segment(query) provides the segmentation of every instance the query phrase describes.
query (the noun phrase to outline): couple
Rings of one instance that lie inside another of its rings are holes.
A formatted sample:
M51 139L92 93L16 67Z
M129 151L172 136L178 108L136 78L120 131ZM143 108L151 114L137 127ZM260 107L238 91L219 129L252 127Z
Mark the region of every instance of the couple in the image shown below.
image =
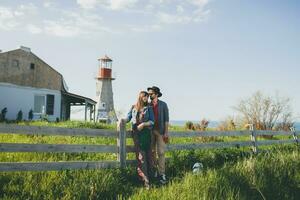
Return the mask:
M165 173L165 144L168 143L169 138L168 136L169 114L168 107L166 103L158 99L162 94L159 88L155 86L147 88L147 92L142 90L139 94L138 99L136 104L132 106L125 120L127 122L131 121L132 125L133 139L136 152L137 166L137 170L139 178L143 181L145 187L149 190L149 178L159 178L160 184L167 184L167 179ZM148 97L150 97L152 103L148 103Z

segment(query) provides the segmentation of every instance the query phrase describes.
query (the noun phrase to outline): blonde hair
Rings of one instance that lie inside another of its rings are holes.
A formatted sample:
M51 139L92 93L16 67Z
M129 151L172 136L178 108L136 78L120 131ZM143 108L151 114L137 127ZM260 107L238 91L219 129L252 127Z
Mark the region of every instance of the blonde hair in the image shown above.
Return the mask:
M134 106L137 111L138 111L145 106L145 103L143 101L143 97L148 96L149 96L147 92L145 91L141 91L138 96L138 98L137 102Z

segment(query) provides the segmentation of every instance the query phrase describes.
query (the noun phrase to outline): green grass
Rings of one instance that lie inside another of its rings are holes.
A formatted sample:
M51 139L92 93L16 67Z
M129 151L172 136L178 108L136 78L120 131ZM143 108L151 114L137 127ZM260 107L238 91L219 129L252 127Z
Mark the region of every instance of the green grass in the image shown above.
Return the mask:
M68 170L56 172L18 172L0 173L0 199L117 199L220 199L297 199L300 194L300 149L292 145L291 146L269 147L270 152L254 155L241 149L226 149L202 150L173 152L171 159L167 164L167 171L170 181L166 186L161 186L154 184L149 191L144 190L138 180L134 168L129 168L122 170L118 169L88 170ZM198 174L193 174L190 169L194 163L201 161L204 165L204 169L202 173Z
M167 174L171 181L165 186L153 185L149 192L144 190L137 177L134 166L126 169L78 170L74 170L39 172L0 172L0 199L181 199L297 199L300 195L300 152L299 147L292 145L279 145L275 146L258 147L266 151L257 155L253 155L248 148L209 149L188 151L188 150L168 152ZM36 162L40 161L107 160L116 160L116 154L102 153L0 153L0 162L7 162L30 161ZM0 134L0 143L36 143L71 144L99 144L116 145L116 138L92 137L48 136L31 136L12 134ZM249 140L248 136L241 137L223 137L171 138L171 143L212 142L217 142L241 140ZM33 122L29 125L89 128L105 128L105 126L91 123L75 122L54 123L40 122ZM192 174L191 169L195 162L202 162L204 166L203 172L199 174ZM280 136L273 139L286 139L291 136ZM174 127L170 130L179 131L184 131L179 127ZM126 144L132 144L132 139L128 138ZM134 154L129 154L128 159L134 159ZM116 125L109 125L108 129L114 129Z
M38 121L22 121L15 124L22 125L41 126L59 127L72 128L84 128L103 129L116 129L117 125L115 124L109 124L101 123L95 122L97 123L92 122L78 121L70 121L56 122Z
M130 199L190 199L299 199L300 193L300 158L299 149L288 146L278 148L271 148L272 151L255 156L251 155L245 155L241 157L234 153L225 152L225 154L233 156L227 159L223 154L213 153L210 158L214 165L206 161L207 157L203 160L203 155L199 157L207 168L200 174L193 174L185 168L183 170L182 178L175 178L166 186L152 189L151 191L142 190L138 193L133 194Z

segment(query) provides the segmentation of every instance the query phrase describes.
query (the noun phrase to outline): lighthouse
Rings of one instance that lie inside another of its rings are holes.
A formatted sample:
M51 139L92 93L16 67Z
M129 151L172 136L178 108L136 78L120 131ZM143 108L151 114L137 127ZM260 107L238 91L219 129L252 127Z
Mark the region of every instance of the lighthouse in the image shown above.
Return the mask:
M113 98L112 82L114 79L112 76L112 59L106 55L103 57L98 59L99 63L98 71L96 79L96 98L98 102L97 103L97 121L104 121L109 123L118 121L117 120L116 113L115 114Z

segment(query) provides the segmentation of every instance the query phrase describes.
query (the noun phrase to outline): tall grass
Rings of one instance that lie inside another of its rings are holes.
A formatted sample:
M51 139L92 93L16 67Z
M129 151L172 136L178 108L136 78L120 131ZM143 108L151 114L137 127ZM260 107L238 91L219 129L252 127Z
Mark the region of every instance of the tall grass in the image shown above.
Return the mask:
M300 195L300 160L299 149L283 149L279 150L273 149L273 152L259 154L258 156L251 156L236 160L236 162L228 163L226 162L221 168L208 168L199 174L194 174L190 172L185 172L182 179L174 179L166 186L147 191L142 189L137 193L132 195L130 199L185 199L299 199Z
M80 121L75 121L71 120L73 121L52 122L44 121L27 121L17 122L18 125L22 125L41 126L47 126L56 127L75 128L84 128L103 129L116 129L117 125L115 124L109 124L96 122Z
M138 179L134 167L130 167L124 170L116 169L88 170L69 170L54 172L5 172L0 173L0 199L117 199L115 198L123 199L297 199L300 194L300 151L298 147L290 146L283 146L281 147L271 147L269 152L256 155L248 153L241 149L199 150L191 151L173 152L171 159L167 164L167 172L171 182L165 186L161 186L153 184L149 192L144 189ZM194 163L201 161L204 165L204 170L199 174L192 174L191 168Z
M160 186L153 183L150 191L144 190L136 175L135 167L129 167L125 169L73 170L38 172L0 172L0 199L181 199L297 199L300 195L300 148L293 145L279 145L281 146L261 147L267 152L254 155L246 148L210 149L205 150L179 151L168 152L167 174L171 181L165 186ZM81 160L116 160L116 154L96 153L0 153L0 162L30 161L58 161ZM74 144L116 144L116 138L56 136L28 136L13 134L0 134L0 142L11 143L39 143ZM98 124L78 122L51 123L43 122L33 122L29 125L38 125L67 127L90 128L96 127L101 128L106 127ZM208 141L204 141L200 138L181 138L171 139L171 143L226 141L236 140L237 138L224 137L212 138ZM199 174L190 173L194 162L203 162L204 170ZM173 130L183 131L181 128L173 127ZM132 144L131 138L127 140L127 144ZM110 125L109 129L114 129L116 125ZM244 137L243 140L249 140L249 137ZM129 158L135 158L132 154Z

